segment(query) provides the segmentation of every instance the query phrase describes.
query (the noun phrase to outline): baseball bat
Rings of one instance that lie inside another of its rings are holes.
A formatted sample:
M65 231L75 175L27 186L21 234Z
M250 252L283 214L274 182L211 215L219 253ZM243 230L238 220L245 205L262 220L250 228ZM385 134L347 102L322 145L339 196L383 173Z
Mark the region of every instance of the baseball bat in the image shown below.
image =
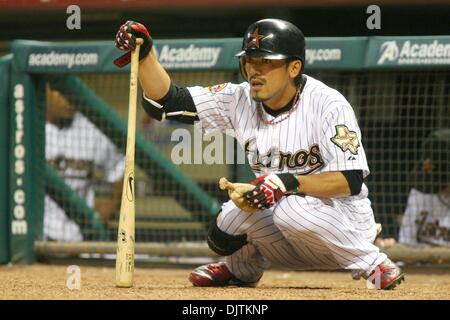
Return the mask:
M139 58L140 45L144 42L139 37L136 41L136 48L131 53L131 67L130 76L129 99L128 122L126 151L125 164L119 221L117 243L116 266L116 287L132 287L133 283L135 243L135 192L134 194L135 149L136 116Z

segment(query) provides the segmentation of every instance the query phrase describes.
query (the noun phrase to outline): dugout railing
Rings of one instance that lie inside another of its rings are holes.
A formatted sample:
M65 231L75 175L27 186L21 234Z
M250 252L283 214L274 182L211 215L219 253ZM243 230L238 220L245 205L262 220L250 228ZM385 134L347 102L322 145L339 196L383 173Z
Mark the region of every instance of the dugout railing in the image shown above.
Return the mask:
M128 68L118 69L111 62L122 53L107 42L56 43L17 40L12 43L13 56L2 59L0 63L2 83L9 83L0 90L0 104L7 123L2 128L1 146L9 156L0 159L7 170L2 188L8 196L2 204L1 221L5 221L0 234L9 236L0 239L1 262L34 262L38 256L57 254L114 253L117 228L117 214L106 222L101 222L98 213L84 202L45 161L46 83L54 86L123 153L128 99ZM424 152L424 143L434 132L450 129L450 36L429 37L308 38L305 72L339 90L354 107L361 129L371 172L367 180L376 220L383 225L383 237L397 238L410 189L416 185ZM166 122L158 123L146 118L140 107L138 118L139 130L136 147L138 172L136 177L137 211L137 252L156 256L212 256L204 241L207 226L227 196L217 188L217 181L223 175L242 182L252 177L247 165L237 165L223 158L221 163L206 164L201 162L177 165L172 163L172 153L178 142L173 139L175 130L197 134L191 126ZM169 71L175 83L182 85L207 85L240 81L237 61L233 54L239 51L241 39L155 41L155 47L161 62ZM47 241L43 236L44 204L45 194L51 196L82 228L84 242ZM442 239L442 245L430 248L396 247L390 249L399 260L407 261L450 262L450 256L445 241L448 237L449 226L445 224L449 217L443 217L433 236ZM93 168L96 196L107 199L111 192L103 176ZM445 140L437 153L436 161L445 162L450 152ZM241 151L232 140L223 144L223 155L233 149L234 155ZM208 149L209 140L202 140L202 150ZM438 182L431 180L426 183L432 185ZM440 170L448 170L444 164Z

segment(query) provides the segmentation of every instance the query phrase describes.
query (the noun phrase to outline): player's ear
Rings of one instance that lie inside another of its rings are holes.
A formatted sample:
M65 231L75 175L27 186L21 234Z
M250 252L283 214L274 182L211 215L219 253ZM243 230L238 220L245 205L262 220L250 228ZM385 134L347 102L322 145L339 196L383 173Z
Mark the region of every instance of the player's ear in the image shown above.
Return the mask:
M288 71L289 70L290 77L294 79L299 75L302 69L302 64L301 60L294 60L289 63Z

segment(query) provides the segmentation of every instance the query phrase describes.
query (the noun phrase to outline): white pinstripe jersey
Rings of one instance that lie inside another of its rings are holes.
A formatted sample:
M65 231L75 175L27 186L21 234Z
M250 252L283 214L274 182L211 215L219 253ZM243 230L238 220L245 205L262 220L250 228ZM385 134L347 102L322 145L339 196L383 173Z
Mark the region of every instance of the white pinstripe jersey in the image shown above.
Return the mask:
M87 204L93 208L95 204L95 191L92 179L94 168L100 168L104 172L106 181L112 183L121 179L124 168L124 157L110 140L84 116L77 112L70 127L59 129L56 125L46 122L46 160L60 175L70 187L77 191L80 196L84 198ZM66 241L81 241L82 239L79 227L75 222L67 217L63 209L50 197L46 195L45 200L44 229L44 236L55 240Z
M408 197L406 209L405 209L399 233L399 241L401 244L424 247L425 246L450 246L450 234L448 230L450 230L450 195L441 194L427 194L413 188L410 192Z
M265 112L263 108L251 98L250 87L248 83L234 84L228 83L210 87L188 87L196 106L203 132L207 133L217 130L234 135L246 152L249 162L254 173L258 176L262 174L287 172L301 175L332 171L363 170L364 178L369 174L369 170L365 153L361 141L361 133L353 110L349 102L338 91L311 77L304 75L307 79L299 100L290 115L283 121L273 124L266 124L274 117ZM363 186L363 192L367 195L367 188ZM276 117L283 117L283 113Z

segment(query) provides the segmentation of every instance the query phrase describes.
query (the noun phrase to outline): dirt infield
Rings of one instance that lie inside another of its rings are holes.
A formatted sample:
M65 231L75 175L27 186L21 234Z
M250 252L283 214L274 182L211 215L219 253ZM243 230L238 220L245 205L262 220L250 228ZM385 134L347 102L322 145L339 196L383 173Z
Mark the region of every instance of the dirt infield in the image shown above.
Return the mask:
M450 270L446 268L406 268L406 282L393 291L379 291L366 289L364 281L357 281L351 280L350 272L294 272L274 270L267 271L257 288L196 288L191 286L187 279L190 268L136 268L134 285L131 289L118 288L114 287L114 267L81 266L81 290L69 290L66 285L68 275L66 274L67 266L37 264L30 266L0 266L0 299L112 299L181 300L203 300L207 299L222 300L262 300L267 299L274 300L337 299L450 299Z

